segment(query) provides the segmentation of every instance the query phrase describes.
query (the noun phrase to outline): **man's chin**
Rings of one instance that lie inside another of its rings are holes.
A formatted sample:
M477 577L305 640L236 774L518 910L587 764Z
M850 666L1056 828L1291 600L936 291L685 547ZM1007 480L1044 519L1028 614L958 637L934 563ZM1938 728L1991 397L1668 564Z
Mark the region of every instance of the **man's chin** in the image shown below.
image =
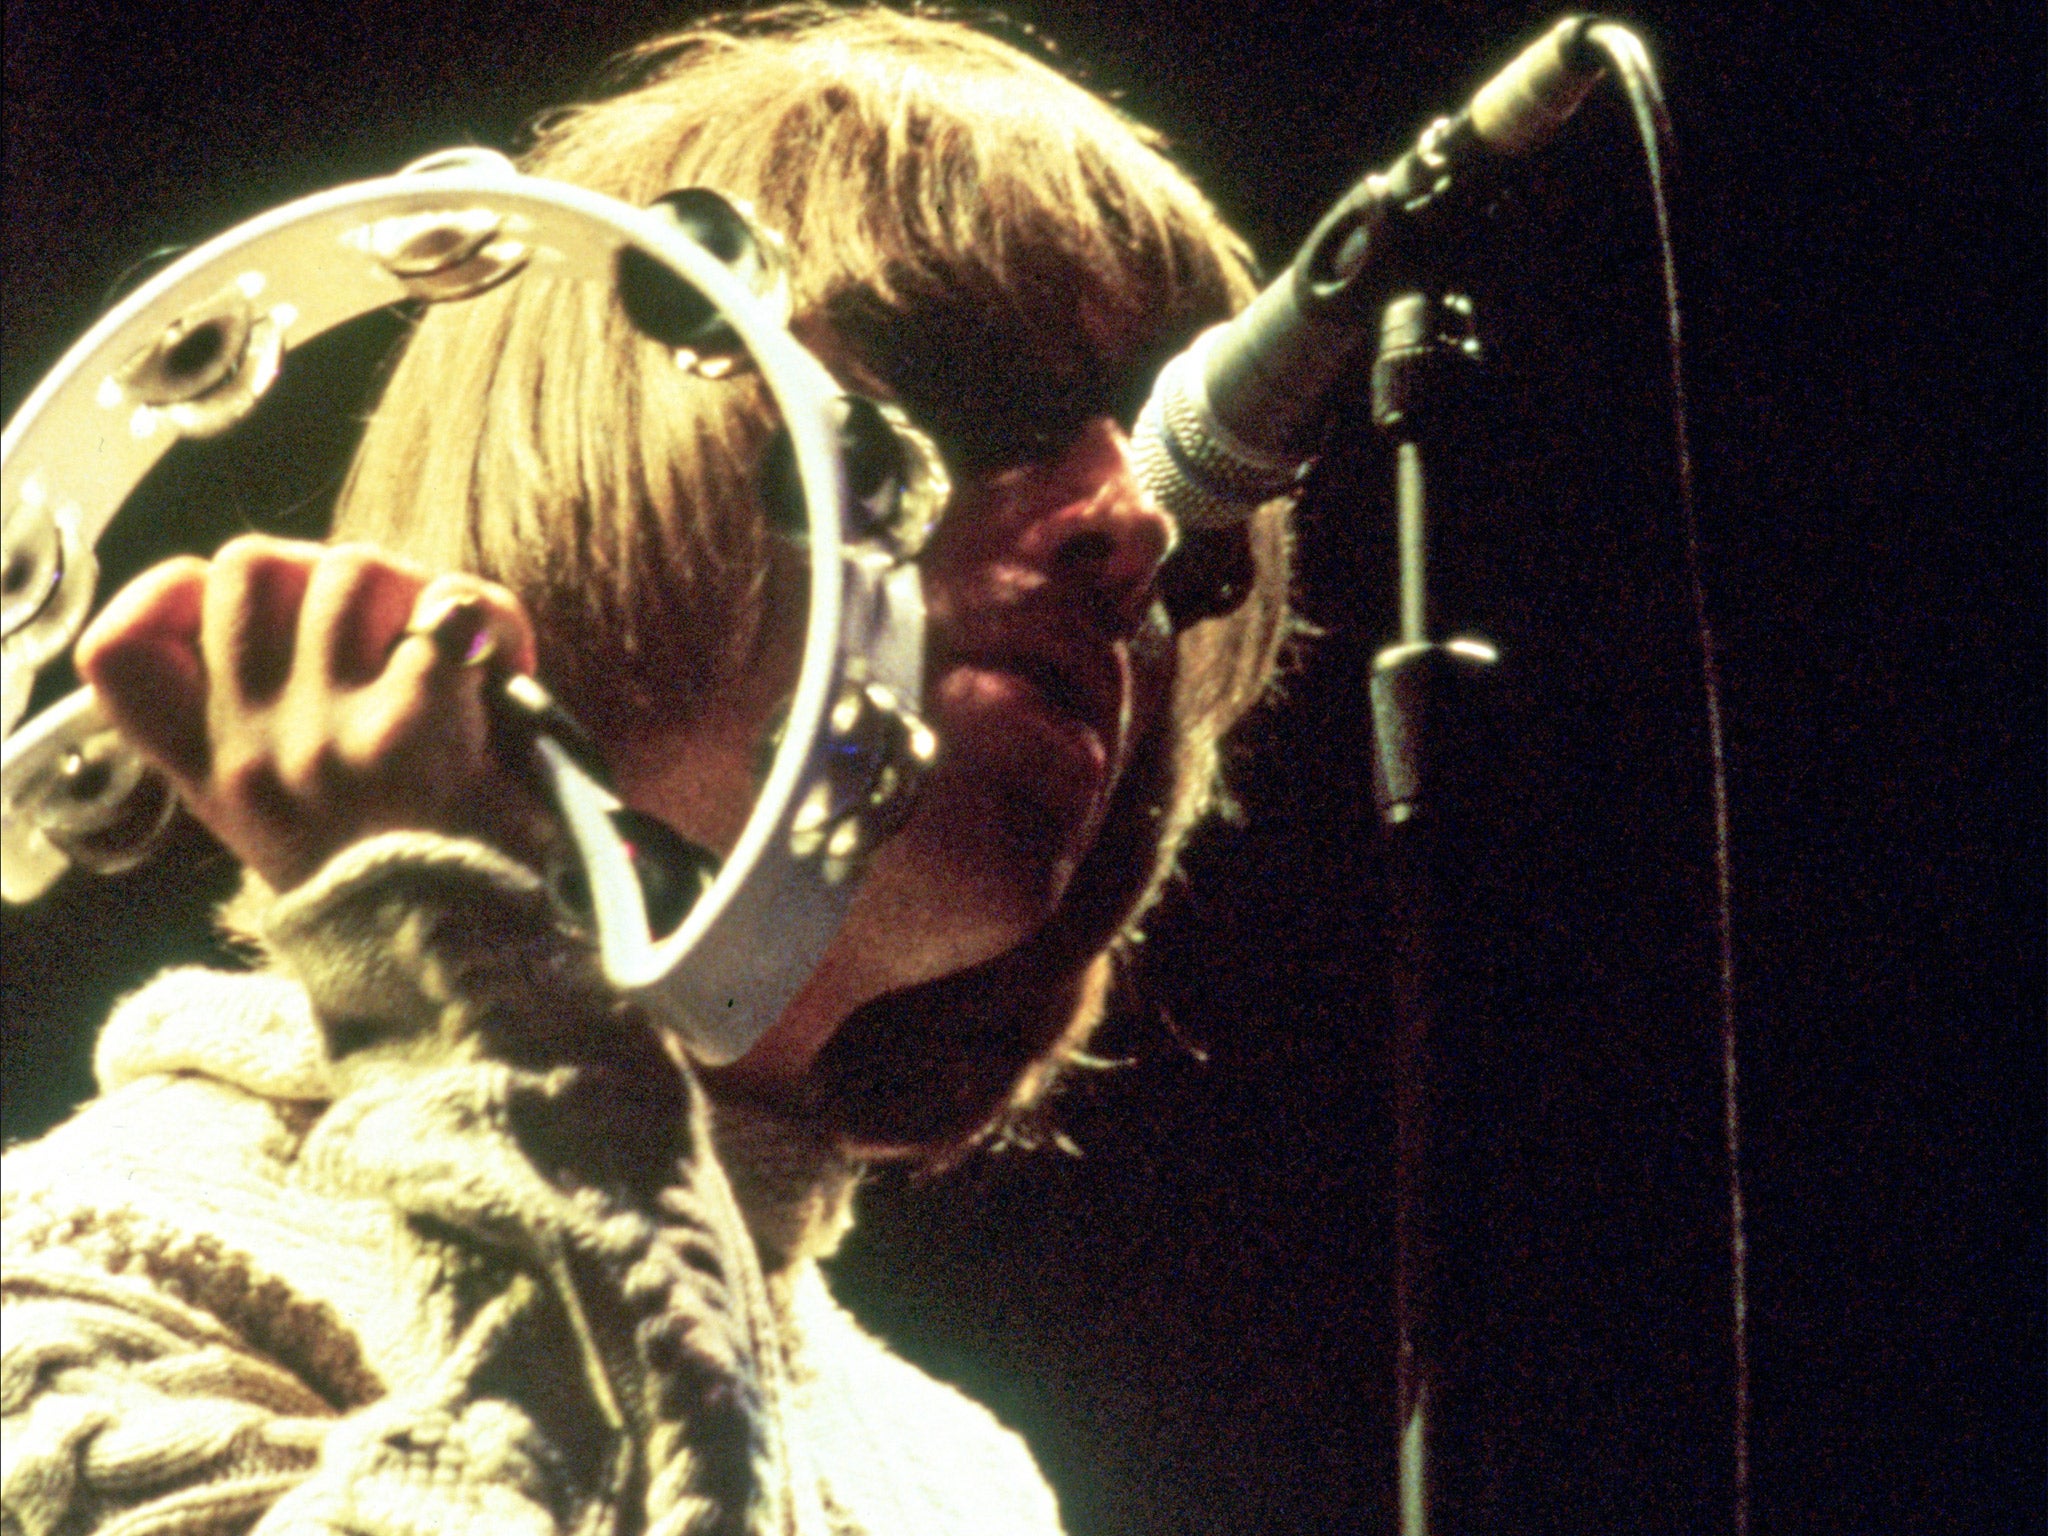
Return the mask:
M1024 796L937 786L901 831L877 852L849 914L848 925L865 941L890 950L886 964L905 986L980 964L1028 939L1047 922L1065 895L1078 862L1069 829L1046 808Z

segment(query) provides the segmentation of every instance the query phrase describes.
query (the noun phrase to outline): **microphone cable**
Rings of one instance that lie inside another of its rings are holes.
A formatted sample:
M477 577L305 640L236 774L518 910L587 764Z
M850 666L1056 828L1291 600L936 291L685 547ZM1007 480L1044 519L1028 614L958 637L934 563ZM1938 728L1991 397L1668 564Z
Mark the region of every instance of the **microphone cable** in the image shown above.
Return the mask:
M1733 1473L1731 1518L1734 1536L1749 1536L1751 1399L1748 1323L1746 1214L1742 1176L1737 980L1733 936L1733 865L1725 735L1719 667L1706 596L1683 363L1684 354L1676 262L1665 182L1673 141L1671 121L1654 68L1641 41L1625 26L1602 20L1586 28L1584 43L1602 53L1624 91L1642 141L1660 254L1667 325L1669 386L1683 557L1699 647L1708 742L1715 904L1718 1040L1729 1227Z

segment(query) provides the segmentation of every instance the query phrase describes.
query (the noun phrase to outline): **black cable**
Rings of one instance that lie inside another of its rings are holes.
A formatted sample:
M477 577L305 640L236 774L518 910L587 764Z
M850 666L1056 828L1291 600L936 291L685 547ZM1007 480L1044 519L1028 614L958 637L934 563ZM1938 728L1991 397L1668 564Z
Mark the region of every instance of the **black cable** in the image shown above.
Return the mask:
M1724 1153L1728 1172L1733 1376L1733 1478L1732 1523L1735 1536L1748 1536L1750 1521L1750 1380L1748 1348L1746 1219L1741 1175L1737 1003L1733 931L1732 849L1720 678L1705 593L1683 365L1683 343L1675 257L1663 171L1672 139L1670 120L1653 67L1639 38L1619 25L1602 21L1588 28L1585 41L1605 55L1627 97L1643 141L1662 261L1668 325L1669 368L1679 503L1687 574L1699 641L1709 746L1713 822Z

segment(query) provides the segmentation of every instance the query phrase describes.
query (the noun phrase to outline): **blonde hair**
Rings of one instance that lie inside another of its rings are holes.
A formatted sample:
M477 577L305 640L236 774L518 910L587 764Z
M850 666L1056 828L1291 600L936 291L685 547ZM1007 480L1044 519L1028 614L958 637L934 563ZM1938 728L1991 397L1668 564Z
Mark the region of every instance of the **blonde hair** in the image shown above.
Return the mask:
M1160 364L1202 327L1241 307L1255 289L1248 251L1144 129L1035 58L959 23L890 11L801 5L707 21L628 54L604 98L544 118L522 168L643 204L681 186L706 186L747 205L786 242L795 331L852 387L898 399L961 471L1037 457L1095 416L1130 416ZM339 503L335 532L505 582L528 604L541 636L541 674L602 742L620 744L677 725L755 662L762 639L769 532L754 487L774 418L757 382L701 380L676 367L670 350L638 334L606 290L531 274L477 299L429 311L396 367ZM1214 800L1221 736L1266 687L1286 625L1287 527L1278 507L1252 523L1250 596L1233 612L1182 634L1174 739L1159 780L1130 788L1147 799L1142 849L1103 848L1092 862L1127 860L1096 901L1069 902L1069 939L1097 955L1157 889L1180 839ZM952 1140L980 1128L1031 1064L1070 1029L1082 996L1062 982L1046 1016L1022 1031L999 1093L920 1139Z

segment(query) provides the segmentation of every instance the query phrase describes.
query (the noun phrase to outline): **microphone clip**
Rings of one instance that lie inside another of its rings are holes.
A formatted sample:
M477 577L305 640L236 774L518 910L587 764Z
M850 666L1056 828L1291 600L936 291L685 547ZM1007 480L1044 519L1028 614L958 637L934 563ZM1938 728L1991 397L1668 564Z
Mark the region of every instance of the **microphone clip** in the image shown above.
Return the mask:
M1371 378L1372 423L1394 441L1421 442L1432 439L1445 424L1459 421L1486 356L1470 296L1452 292L1433 299L1420 291L1398 294L1385 306Z

